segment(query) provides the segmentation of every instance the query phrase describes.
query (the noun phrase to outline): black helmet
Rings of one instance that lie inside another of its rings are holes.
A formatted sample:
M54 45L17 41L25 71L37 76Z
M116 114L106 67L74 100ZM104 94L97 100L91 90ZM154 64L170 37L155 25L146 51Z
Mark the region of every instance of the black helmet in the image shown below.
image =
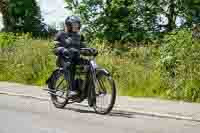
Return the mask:
M68 30L72 30L73 23L74 24L78 24L79 28L78 26L79 30L81 27L81 21L80 17L76 16L70 16L66 18L65 21L65 25L70 29Z

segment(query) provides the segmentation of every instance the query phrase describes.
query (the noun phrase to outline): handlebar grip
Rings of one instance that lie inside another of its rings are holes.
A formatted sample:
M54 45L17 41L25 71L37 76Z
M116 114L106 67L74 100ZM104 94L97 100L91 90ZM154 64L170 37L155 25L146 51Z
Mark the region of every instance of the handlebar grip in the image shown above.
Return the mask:
M96 49L92 48L81 48L80 51L81 54L87 56L97 56L98 55L98 51Z

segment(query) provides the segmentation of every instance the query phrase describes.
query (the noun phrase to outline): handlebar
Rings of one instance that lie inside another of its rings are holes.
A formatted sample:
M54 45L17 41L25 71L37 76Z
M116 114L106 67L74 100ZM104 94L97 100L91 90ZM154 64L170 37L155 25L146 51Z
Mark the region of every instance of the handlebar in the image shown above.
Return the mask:
M65 56L68 56L72 54L70 53L79 54L80 54L84 56L97 56L98 55L98 51L96 49L92 48L81 48L79 52L78 50L73 48L69 49L67 49L63 47L59 47L54 49L54 53L57 55L61 54Z
M92 48L81 48L80 50L80 54L84 56L97 56L98 55L98 51L96 49Z

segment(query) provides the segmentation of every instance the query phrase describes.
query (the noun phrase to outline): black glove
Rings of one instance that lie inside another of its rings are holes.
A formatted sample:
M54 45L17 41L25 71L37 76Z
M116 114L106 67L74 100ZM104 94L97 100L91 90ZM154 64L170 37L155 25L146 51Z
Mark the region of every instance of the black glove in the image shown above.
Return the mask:
M68 51L70 50L64 49L63 48L62 55L67 56L69 56L70 52Z
M68 50L66 48L62 47L57 47L59 48L55 48L54 52L56 55L60 55L67 56L70 54Z
M80 51L82 55L87 56L97 56L98 52L96 49L92 48L81 48Z
M71 48L70 47L69 52L72 58L75 57L81 56L80 55L80 51L78 49L74 48Z

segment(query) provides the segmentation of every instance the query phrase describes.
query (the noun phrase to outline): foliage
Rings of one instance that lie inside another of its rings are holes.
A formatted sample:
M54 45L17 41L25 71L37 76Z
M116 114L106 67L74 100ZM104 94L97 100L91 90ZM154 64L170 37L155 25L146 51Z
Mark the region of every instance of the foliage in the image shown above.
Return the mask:
M170 32L178 28L177 25L177 21L182 27L187 26L191 27L191 23L197 23L199 18L200 11L199 0L190 0L192 1L184 0L138 0L104 0L106 1L98 0L85 0L79 1L75 0L65 0L68 6L66 7L74 13L80 15L83 21L86 31L86 36L90 39L98 38L105 39L111 42L117 41L128 42L139 42L148 40L152 40L156 38L160 37L158 33L162 32L160 31Z
M0 38L0 47L2 52L5 48L6 49L12 48L16 39L16 35L15 37L14 34L10 33L1 33L0 36L1 40Z
M71 7L67 9L73 10L75 14L76 14L80 15L83 21L83 23L87 32L88 39L89 38L99 38L108 40L112 42L118 40L127 42L128 41L142 41L151 38L152 32L150 32L154 30L155 14L156 16L157 5L155 1L150 2L146 0L139 1L135 0L119 0L121 1L115 0L108 1L94 0L84 0L76 4L76 6L71 6L71 2L67 0L66 1L66 3ZM145 3L143 4L140 3Z
M8 12L8 1L6 0L0 0L0 12L2 15L4 27L8 27L11 22L10 20L10 16Z
M153 43L142 46L135 44L128 44L124 45L116 43L110 45L108 41L95 40L91 45L99 50L99 56L96 58L99 65L104 67L110 71L116 82L119 94L123 95L136 96L161 97L191 101L200 102L199 87L200 89L200 65L200 58L199 52L200 48L199 44L200 40L192 38L192 33L188 30L180 30L182 31L175 32L165 36L162 44ZM55 68L55 57L51 51L52 47L51 41L47 40L33 40L30 35L26 34L22 35L17 35L4 33L0 33L0 40L0 80L6 80L29 84L44 85L45 81Z
M185 9L183 9L183 13L187 14L185 15L189 23L200 23L200 0L182 0L185 6Z
M41 22L41 16L40 9L37 4L35 0L10 0L5 4L6 8L5 7L6 11L2 12L3 13L4 25L4 31L17 32L26 32L24 33L30 32L34 35L41 31L42 27ZM1 6L0 8L2 8Z
M35 40L31 39L29 34L20 35L16 35L12 34L6 35L6 33L0 33L0 69L0 80L13 81L22 83L31 84L41 85L45 83L45 81L55 67L55 59L52 52L51 51L51 42L47 40Z
M160 58L156 58L159 54L152 54L160 51L155 48L148 47L134 48L130 49L126 52L118 54L117 49L113 51L106 50L106 41L101 45L97 44L100 54L97 59L98 64L99 64L110 70L116 81L118 87L118 91L123 95L142 96L158 96L163 92L160 89L160 82L156 82L159 80L159 69L156 69L155 62ZM51 73L55 67L55 57L51 51L52 43L47 40L35 40L31 39L29 35L22 35L18 36L10 34L10 35L6 37L12 37L8 39L13 41L13 45L9 48L5 47L4 51L0 51L0 80L7 80L12 81L29 84L44 85L45 81ZM3 35L1 35L0 42L5 42ZM6 44L3 46L8 46L9 42ZM144 83L141 87L141 82ZM151 57L150 55L155 55Z
M105 44L99 45L104 47L98 47L99 51L103 51L100 56L98 56L97 60L98 64L99 64L109 70L114 78L116 82L119 94L123 95L136 96L141 96L152 97L156 96L160 97L165 96L165 88L162 86L160 78L160 69L158 64L157 63L160 58L159 57L159 52L160 52L159 48L153 47L152 46L148 47L149 46L141 47L132 47L127 49L123 51L122 48L109 48L107 47L111 45ZM120 46L120 44L115 44L116 46Z
M171 98L172 97L179 99L182 99L190 101L199 101L200 99L199 91L200 87L200 69L199 71L200 65L200 56L199 52L200 48L200 41L198 40L193 40L191 31L186 30L182 30L172 35L170 35L166 36L161 50L161 54L162 76L163 80L164 80L168 81L167 86L172 89L169 89L168 94Z

